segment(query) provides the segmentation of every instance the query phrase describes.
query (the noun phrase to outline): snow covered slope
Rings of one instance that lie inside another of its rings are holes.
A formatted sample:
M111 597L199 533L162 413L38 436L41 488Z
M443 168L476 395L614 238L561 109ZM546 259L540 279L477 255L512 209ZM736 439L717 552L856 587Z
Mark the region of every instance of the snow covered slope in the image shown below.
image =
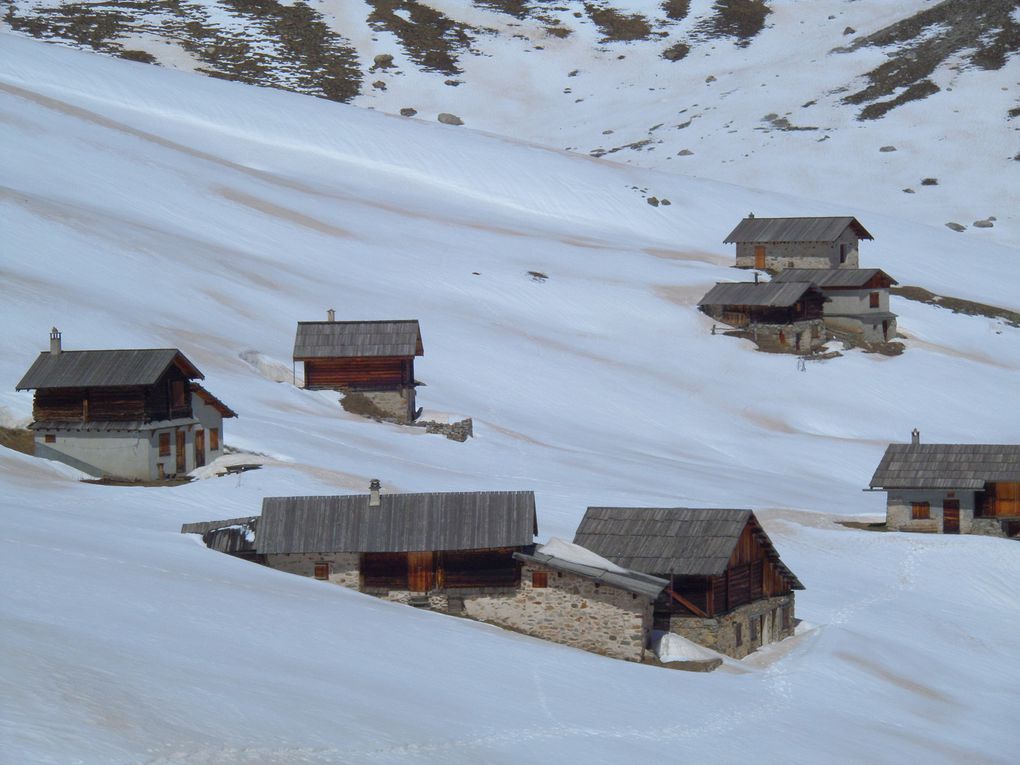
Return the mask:
M208 387L241 414L226 425L226 443L270 455L262 471L164 490L80 485L63 468L6 451L0 452L0 571L8 594L0 605L0 762L173 763L632 761L677 756L724 762L769 750L795 762L900 760L1008 762L1017 742L1010 709L1018 682L1017 605L1009 587L1020 562L1020 546L997 540L864 533L833 525L832 514L879 514L882 496L861 493L888 440L903 440L916 425L926 441L1016 441L1020 330L996 322L895 299L908 351L895 359L854 352L798 371L794 358L757 353L745 342L709 334L710 322L692 306L713 281L735 277L720 239L745 212L857 213L876 236L862 256L908 283L1017 309L1018 251L882 215L594 160L450 127L413 122L324 101L116 61L0 34L0 218L2 226L1 424L28 422L32 397L11 390L56 324L67 347L178 346L206 373ZM616 662L445 616L414 611L211 553L177 532L182 522L256 513L263 495L363 490L372 476L390 490L535 489L541 535L568 539L587 504L680 504L755 507L787 562L808 587L799 600L803 636L745 663L747 672L699 676ZM432 412L474 416L476 437L463 444L346 415L328 392L304 392L286 383L295 321L319 317L332 306L341 318L418 317L425 345L419 402ZM672 203L653 209L648 194Z

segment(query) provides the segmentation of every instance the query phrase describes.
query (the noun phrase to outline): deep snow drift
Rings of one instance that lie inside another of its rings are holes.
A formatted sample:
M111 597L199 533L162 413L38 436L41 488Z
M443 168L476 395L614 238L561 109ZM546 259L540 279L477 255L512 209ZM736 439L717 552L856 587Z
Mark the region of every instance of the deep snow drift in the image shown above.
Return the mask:
M459 129L415 123L316 100L105 59L0 35L0 202L4 334L0 341L0 412L6 425L30 420L31 396L12 389L57 324L66 348L178 346L203 370L208 388L241 414L226 424L225 443L269 455L265 470L163 490L82 485L60 465L0 452L0 568L9 595L0 603L0 760L6 762L181 763L626 761L676 759L727 761L772 751L791 761L1009 761L1018 741L1010 711L1020 679L1014 581L1020 546L1003 540L866 533L835 526L831 516L881 513L882 495L861 493L887 444L918 426L927 441L1016 441L1020 331L997 322L894 299L908 351L895 359L855 352L799 370L793 357L757 353L746 342L715 335L693 305L715 280L740 278L721 239L744 213L856 214L877 237L862 248L862 265L883 267L902 282L1017 309L1020 262L1016 249L972 244L942 228L909 224L875 210L824 205L587 159ZM798 597L801 636L712 675L692 675L613 661L450 617L404 608L218 555L177 533L182 522L254 514L263 496L364 490L374 476L389 490L535 489L541 538L568 539L588 503L754 507L785 560L809 588ZM301 391L286 382L296 320L320 318L332 306L341 318L419 318L426 354L417 366L425 412L472 415L477 436L464 444L344 414L330 393ZM673 203L652 209L639 189Z

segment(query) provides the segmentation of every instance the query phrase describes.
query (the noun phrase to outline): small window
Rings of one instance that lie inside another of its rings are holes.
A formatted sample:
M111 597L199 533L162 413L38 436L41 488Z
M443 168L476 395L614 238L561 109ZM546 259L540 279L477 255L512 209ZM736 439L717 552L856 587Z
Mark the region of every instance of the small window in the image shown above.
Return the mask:
M917 520L930 519L930 502L913 502L911 506L912 520Z
M839 252L840 254L840 263L845 263L847 259L847 251L848 247L846 243L841 243Z
M869 304L870 308L878 308L880 299L880 292L871 292L869 296Z
M782 628L785 630L789 630L792 625L792 606L788 605L783 606L781 611L782 619Z
M329 577L329 569L330 567L328 563L323 562L314 564L314 578L318 580L327 580Z
M742 630L742 624L738 623L734 624L735 646L741 646L743 641Z
M56 434L45 434L44 441L46 443L56 443Z
M159 438L159 456L170 456L171 451L171 435L169 432L159 433L158 440Z
M758 626L758 619L752 618L749 622L749 640L753 643L757 640Z
M172 406L175 408L184 408L187 404L185 394L185 382L181 380L174 380L171 384L171 390Z
M208 430L209 436L209 449L215 451L220 449L220 435L219 428L211 428Z
M532 574L532 588L548 588L548 572L533 571Z

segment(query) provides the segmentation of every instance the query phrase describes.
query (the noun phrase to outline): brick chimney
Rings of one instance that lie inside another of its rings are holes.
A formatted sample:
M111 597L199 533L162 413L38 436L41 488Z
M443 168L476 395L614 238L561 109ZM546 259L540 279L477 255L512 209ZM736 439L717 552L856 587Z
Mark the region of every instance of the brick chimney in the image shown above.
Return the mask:
M61 337L60 331L56 327L52 327L50 335L50 355L56 355L60 354L62 350Z
M335 322L335 309L332 309L332 308L327 310L327 320L330 322Z
M920 434L918 428L913 428L911 435L911 445L920 445Z
M379 507L381 503L380 496L381 484L379 479L371 479L369 489L369 498L368 507Z

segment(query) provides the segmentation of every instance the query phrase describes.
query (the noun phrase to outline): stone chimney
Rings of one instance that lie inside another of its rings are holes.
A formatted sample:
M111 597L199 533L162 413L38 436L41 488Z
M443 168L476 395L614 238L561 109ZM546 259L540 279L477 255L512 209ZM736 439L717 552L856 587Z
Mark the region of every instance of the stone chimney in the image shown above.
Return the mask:
M56 355L60 354L62 350L61 337L60 331L56 327L52 327L50 335L50 351L51 355Z
M379 479L371 479L369 489L369 498L368 507L379 507L381 503L380 496L381 484Z
M920 434L918 429L914 428L911 434L911 445L920 445Z
M755 217L754 213L753 212L749 212L747 217L749 218L747 219L754 219Z
M327 320L330 322L335 322L335 309L332 309L332 308L327 310Z

